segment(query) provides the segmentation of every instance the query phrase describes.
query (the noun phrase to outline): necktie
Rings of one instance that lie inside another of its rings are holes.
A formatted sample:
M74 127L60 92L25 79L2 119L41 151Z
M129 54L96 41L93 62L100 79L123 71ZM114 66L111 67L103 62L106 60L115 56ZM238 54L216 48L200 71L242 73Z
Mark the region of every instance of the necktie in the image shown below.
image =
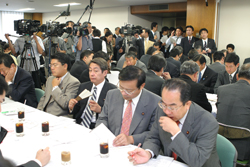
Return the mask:
M176 45L177 44L179 37L177 37L176 41Z
M172 156L174 159L175 161L177 158L177 154L173 152L172 151ZM176 123L179 127L179 123L181 122L177 121L176 122Z
M82 120L81 124L85 126L87 128L89 128L93 114L93 111L90 110L89 104L87 104L87 108L85 112L86 113L83 113L82 117L81 115ZM97 87L94 87L93 97L92 95L91 100L96 101L96 99Z
M128 136L129 134L130 125L132 120L132 100L130 100L128 106L126 108L123 119L122 123L121 132L119 133L123 134L122 133Z
M199 72L198 83L200 82L201 78L201 72Z
M189 38L189 44L191 44L191 37L187 37Z
M230 85L232 83L233 79L232 75L230 74L229 73L229 77Z
M207 46L206 41L204 43L204 50L206 50Z

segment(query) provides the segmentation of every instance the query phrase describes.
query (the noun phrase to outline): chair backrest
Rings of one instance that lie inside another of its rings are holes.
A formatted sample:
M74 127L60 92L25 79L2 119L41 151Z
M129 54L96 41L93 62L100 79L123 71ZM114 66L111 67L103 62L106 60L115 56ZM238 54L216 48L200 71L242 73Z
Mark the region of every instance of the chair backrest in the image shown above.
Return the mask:
M228 139L239 139L250 138L250 130L246 128L234 126L224 124L220 123L219 124L219 129L218 133L223 136L227 138Z
M44 94L45 93L42 89L36 88L35 87L35 92L38 103L39 103L40 99Z
M217 134L217 138L216 149L219 156L219 158L221 162L222 167L236 167L237 157L237 151L233 144L227 139L219 134Z

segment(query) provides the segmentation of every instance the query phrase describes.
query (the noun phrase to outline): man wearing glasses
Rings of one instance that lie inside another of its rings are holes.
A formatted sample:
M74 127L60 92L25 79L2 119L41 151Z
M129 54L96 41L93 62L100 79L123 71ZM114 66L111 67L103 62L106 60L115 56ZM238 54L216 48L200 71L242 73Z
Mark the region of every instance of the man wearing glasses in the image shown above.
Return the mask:
M68 72L70 68L70 60L68 56L64 53L58 53L52 56L51 57L51 62L50 66L51 70L53 76L51 76L47 79L45 93L40 100L40 101L37 108L39 109L57 116L67 115L69 110L68 111L68 106L69 100L75 97L80 84L79 81Z
M135 66L128 66L121 70L119 77L119 84L118 89L110 90L107 94L104 105L95 126L97 126L102 123L117 137L114 139L113 144L115 146L122 146L130 144L138 145L139 143L143 143L146 136L151 128L154 121L155 113L158 107L158 103L160 99L160 97L144 89L145 82L146 76L144 71L139 68Z
M153 157L158 156L160 149L163 150L163 155L172 157L176 160L185 163L189 166L196 167L219 167L220 165L219 158L216 149L216 140L219 127L217 122L213 115L209 113L195 103L191 101L191 89L189 84L182 80L177 78L173 79L167 80L163 86L162 95L162 99L159 103L160 108L156 113L155 121L143 144L143 149L139 148L129 152L129 160L135 164L142 164L147 162Z

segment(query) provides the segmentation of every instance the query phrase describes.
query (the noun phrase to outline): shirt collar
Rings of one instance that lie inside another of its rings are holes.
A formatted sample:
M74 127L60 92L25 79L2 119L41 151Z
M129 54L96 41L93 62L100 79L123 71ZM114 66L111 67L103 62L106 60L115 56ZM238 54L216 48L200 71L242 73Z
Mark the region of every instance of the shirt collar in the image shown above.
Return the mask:
M185 121L189 111L188 109L186 113L179 121L181 125L183 125Z
M135 105L137 105L137 104L139 101L142 91L142 89L139 94L139 95L132 99L132 103ZM130 102L128 100L124 100L126 101L124 102L128 104Z
M201 77L202 77L207 67L206 65L203 70L201 72Z
M12 80L13 84L16 76L17 70L18 72L18 67L16 65L16 69L13 79Z
M99 83L101 84L95 85L93 83L93 87L91 88L96 87L97 87L97 90L102 90L103 87L105 82L105 78L103 81L104 82Z
M61 78L60 84L61 84L63 80L66 76L68 73L68 72L63 76Z
M191 39L189 40L192 40L193 36L188 36L188 41L190 37Z
M94 39L100 39L100 37L91 37Z
M237 68L236 71L229 75L233 76L231 77L234 78L235 72L236 74Z

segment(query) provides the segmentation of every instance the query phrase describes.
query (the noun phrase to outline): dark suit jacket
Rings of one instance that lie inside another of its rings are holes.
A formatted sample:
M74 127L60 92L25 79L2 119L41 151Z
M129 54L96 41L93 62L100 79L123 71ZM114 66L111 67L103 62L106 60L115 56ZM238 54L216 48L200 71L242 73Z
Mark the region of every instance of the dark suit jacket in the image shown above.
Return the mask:
M184 55L188 55L189 51L192 49L193 45L193 43L194 43L199 40L198 38L194 37L192 37L191 43L189 43L188 38L189 37L184 37L186 38L182 38L181 42L180 46L181 45L183 49L183 53Z
M30 73L19 67L17 67L17 71L14 82L13 83L9 85L9 90L6 96L11 96L11 98L15 101L22 103L26 100L26 104L32 107L36 108L38 103L36 97L34 83L32 77L30 74Z
M250 58L246 58L243 63L243 64L250 63Z
M216 149L216 142L218 130L219 129L218 124L213 115L207 112L195 103L192 103L180 133L173 140L171 139L172 135L162 129L158 120L163 116L166 116L162 109L158 108L158 111L156 112L155 121L152 127L143 144L143 149L148 149L152 151L157 157L161 148L164 155L171 157L174 151L177 155L177 161L183 162L187 164L191 167L220 167L220 163L218 155Z
M151 55L146 55L148 54L144 55L140 58L140 61L144 63L146 66L147 68L148 66L148 62L151 57Z
M138 50L137 57L139 60L144 54L145 56L144 45L144 38L140 38L142 39L138 39L136 42Z
M190 60L187 58L189 57L183 54L181 58L180 59L181 64L184 62Z
M83 71L82 72L79 78L80 83L82 83L90 81L89 74L89 69L88 68Z
M158 95L159 96L161 96L161 92L162 86L164 82L164 79L161 78L155 74L152 70L148 70L148 72L146 74L146 79L145 86L144 88Z
M204 86L191 80L191 78L189 76L185 75L181 75L179 78L183 80L188 83L191 87L191 101L195 102L196 103L206 110L210 112L212 111L212 109L211 105L208 101L207 96L206 98L205 88Z
M216 83L214 87L214 93L218 94L217 93L218 87L222 85L230 84L229 77L229 75L226 70L219 72L218 75ZM237 80L236 76L238 72L238 69L234 76L232 82L233 83L237 82Z
M178 69L178 67L172 63L168 61L167 60L167 64L164 70L164 72L169 72L172 78L178 78L180 75L180 69Z
M211 49L211 53L208 53L208 55L210 58L211 59L213 52L214 54L217 50L217 48L214 40L209 38L208 37L208 41L207 48ZM199 40L195 42L195 46L200 45L203 49L204 50L202 39L200 40Z
M80 61L76 61L71 68L70 73L70 74L79 80L81 74L84 70L88 68L88 65L82 60L78 60Z
M154 38L154 36L152 32L153 31L150 31L149 36L149 40L155 42L156 42Z
M218 74L219 73L217 73L208 67L207 67L199 83L205 86L205 89L206 93L214 93L214 87L217 80Z
M72 112L74 120L75 119L76 119L76 123L80 124L82 120L81 117L83 113L83 112L86 107L88 100L88 98L85 98L77 103L74 108ZM101 92L98 100L98 104L102 107L103 107L105 98L108 91L112 89L116 89L117 87L114 85L106 81L105 82ZM93 84L92 82L85 82L87 83L82 83L79 88L77 94L78 95L85 89L91 91ZM98 118L98 114L96 114L96 121Z
M217 118L218 122L228 125L242 127L250 129L250 98L249 94L250 90L250 84L245 80L240 80L233 84L224 85L219 87L217 95L218 95L217 108ZM249 160L250 154L250 141L249 137L244 139L237 139L229 140L233 143L237 150L238 154L238 159L243 160Z
M180 70L181 62L179 61L175 61L177 60L173 59L173 57L170 57L166 59L166 60L175 65L176 65L179 70Z

